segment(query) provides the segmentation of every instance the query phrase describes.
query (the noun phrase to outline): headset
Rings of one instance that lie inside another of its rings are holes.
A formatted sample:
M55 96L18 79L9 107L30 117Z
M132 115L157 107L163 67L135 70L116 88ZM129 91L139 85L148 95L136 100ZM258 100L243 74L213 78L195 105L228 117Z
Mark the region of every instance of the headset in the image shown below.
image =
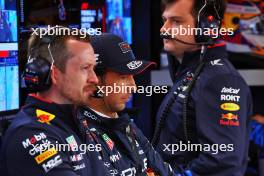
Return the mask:
M54 63L54 59L50 49L51 43L55 40L57 36L53 36L45 35L38 42L38 44L30 49L29 57L28 57L24 72L23 71L22 78L25 83L27 89L32 92L39 92L47 90L50 88L52 83L51 78L51 71L53 67ZM32 53L34 51L42 45L45 45L43 44L47 45L47 48L51 59L50 63L47 59L40 56L33 56Z
M102 61L98 61L98 62L95 67L95 70L94 70L97 76L100 77L100 76L102 77L105 73L106 66L104 65ZM100 92L100 90L96 85L96 90L94 92L92 96L94 98L103 98L104 96L104 94Z
M184 137L186 142L188 141L197 142L192 140L196 138L196 134L193 130L194 126L194 121L188 118L188 112L187 110L190 105L188 101L189 99L190 93L198 77L202 71L204 67L205 63L204 59L208 44L209 45L214 44L216 39L211 35L201 35L195 36L196 43L192 43L186 42L166 34L165 35L161 33L161 37L167 39L172 39L184 44L191 45L202 45L201 50L200 56L200 60L198 65L195 69L193 74L191 76L191 81L187 85L186 95L183 101L183 121ZM202 29L203 32L207 28L211 29L216 28L220 29L221 23L221 19L215 5L216 4L215 0L205 0L205 3L199 11L198 16L197 23L197 27ZM159 141L161 131L164 127L170 109L176 100L177 96L182 90L176 90L179 92L174 93L172 98L168 102L164 109L156 128L151 142L154 147L156 147ZM216 18L212 15L208 14L204 15L203 11L212 5L216 13Z
M214 33L210 33L209 35L205 35L206 31L206 30L210 32L211 31L214 29L220 29L221 23L221 19L217 9L216 8L216 4L215 0L205 0L205 3L201 8L198 13L197 24L196 22L196 27L201 30L200 34L196 35L195 34L195 39L196 43L194 43L186 42L175 37L169 34L163 33L160 34L160 37L164 39L172 39L184 44L189 45L211 45L215 43L215 41L219 36L219 34L216 38ZM206 13L206 9L210 7L214 7L213 8L216 13L216 15L213 15L209 13Z

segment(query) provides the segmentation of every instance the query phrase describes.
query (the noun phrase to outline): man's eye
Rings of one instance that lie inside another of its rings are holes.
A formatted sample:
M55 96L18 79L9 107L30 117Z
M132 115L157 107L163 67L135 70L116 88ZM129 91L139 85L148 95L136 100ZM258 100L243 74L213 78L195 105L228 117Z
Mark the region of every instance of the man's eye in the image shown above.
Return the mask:
M173 20L171 21L175 24L181 24L181 21L179 20Z
M89 66L86 66L81 68L84 70L90 69L89 68Z

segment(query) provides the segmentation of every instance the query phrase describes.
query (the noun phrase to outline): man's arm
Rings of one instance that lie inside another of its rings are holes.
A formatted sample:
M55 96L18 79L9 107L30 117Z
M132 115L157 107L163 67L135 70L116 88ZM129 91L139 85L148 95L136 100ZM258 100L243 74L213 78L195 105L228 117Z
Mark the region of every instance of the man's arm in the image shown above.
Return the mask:
M6 162L8 169L8 171L11 176L29 175L33 175L60 176L78 176L74 171L68 156L66 152L57 151L56 144L63 142L55 135L47 131L43 131L43 129L39 129L32 127L22 127L13 134L7 145L7 148L5 153L6 157Z
M201 87L200 92L197 93L195 109L196 113L196 122L198 142L203 145L203 151L201 151L198 158L192 161L189 165L191 172L195 175L229 176L232 175L239 176L243 175L245 170L248 150L249 137L249 127L248 118L251 112L251 97L247 86L242 78L233 75L229 75L220 75L206 82L204 86Z
M162 160L161 156L155 151L151 144L141 131L141 130L136 127L136 125L133 125L134 130L135 129L137 137L136 135L137 140L138 139L141 146L143 150L147 157L147 159L148 167L156 173L154 174L157 174L161 176L169 176L174 175L170 165Z

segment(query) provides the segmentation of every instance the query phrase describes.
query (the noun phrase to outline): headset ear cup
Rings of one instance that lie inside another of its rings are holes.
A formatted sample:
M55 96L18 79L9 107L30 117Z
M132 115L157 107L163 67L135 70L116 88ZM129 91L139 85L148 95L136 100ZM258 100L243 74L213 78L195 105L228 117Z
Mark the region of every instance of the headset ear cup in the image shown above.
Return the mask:
M103 64L100 63L96 65L95 68L95 72L97 76L100 76L104 75L105 71L105 66L104 68Z
M51 79L52 72L52 68L53 70L52 66L50 66L48 75L46 79L44 80L46 80L45 85L48 87L46 88L50 88L52 83L52 77Z
M196 42L199 43L208 43L210 41L210 37L207 35L205 35L206 29L207 28L209 27L206 23L203 17L201 17L199 22L198 23L198 27L199 31L196 36Z
M50 74L50 65L48 61L46 59L42 58L34 58L29 60L31 61L27 63L26 66L24 73L24 78L26 86L30 91L35 92L44 91L49 89L51 85Z
M219 36L220 21L216 19L211 16L213 19L209 21L209 19L208 21L209 16L207 17L200 17L200 21L198 22L197 26L199 30L197 31L199 31L195 37L196 42L199 43L204 43L213 44L215 41ZM216 34L214 33L217 32Z

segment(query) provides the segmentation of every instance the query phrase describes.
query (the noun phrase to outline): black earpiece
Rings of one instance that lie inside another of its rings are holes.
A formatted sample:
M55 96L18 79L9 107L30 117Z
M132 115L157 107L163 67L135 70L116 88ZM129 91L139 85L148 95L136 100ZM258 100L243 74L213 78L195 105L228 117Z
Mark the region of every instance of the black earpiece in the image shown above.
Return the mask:
M27 88L31 91L36 92L48 90L51 84L50 75L50 69L51 65L46 59L38 57L39 58L30 58L30 60L26 65L25 71L24 71L23 75L25 82Z
M105 70L106 68L102 62L100 61L98 61L95 67L95 70L94 70L97 76L100 77L104 75L105 74ZM92 97L97 98L103 98L104 96L104 95L101 91L100 93L100 89L97 87L92 96Z
M100 61L96 64L95 68L95 72L97 76L101 76L105 74L105 70L106 68L102 62Z
M51 43L54 41L56 36L43 36L43 38L40 38L40 40L37 46L31 48L31 51L30 51L28 60L26 64L25 69L22 75L22 79L24 79L25 84L29 91L33 92L37 92L44 91L49 89L52 83L51 78L51 70L54 63L54 59L51 52L50 47ZM47 46L48 51L52 61L51 60L51 64L47 59L40 56L32 56L31 52L42 45L42 44L46 44Z
M216 4L215 0L205 0L205 3L201 9L199 10L197 22L197 28L201 30L195 37L196 42L199 43L206 43L210 45L215 43L214 42L219 36L219 30L221 26L221 19L216 8ZM213 8L215 12L215 14L214 15L209 13L208 10L209 9L210 9Z

